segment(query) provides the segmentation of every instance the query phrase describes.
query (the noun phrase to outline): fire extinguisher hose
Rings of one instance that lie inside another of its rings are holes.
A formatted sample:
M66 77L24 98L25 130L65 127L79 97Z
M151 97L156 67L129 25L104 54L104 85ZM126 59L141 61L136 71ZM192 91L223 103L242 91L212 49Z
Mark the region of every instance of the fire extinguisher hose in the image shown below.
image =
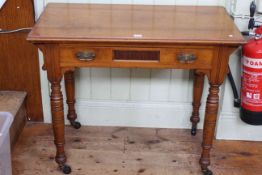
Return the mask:
M238 107L239 108L241 104L241 101L239 97L238 91L236 87L236 86L231 70L229 64L228 66L228 72L227 76L230 82L231 87L233 92L234 98L234 107Z

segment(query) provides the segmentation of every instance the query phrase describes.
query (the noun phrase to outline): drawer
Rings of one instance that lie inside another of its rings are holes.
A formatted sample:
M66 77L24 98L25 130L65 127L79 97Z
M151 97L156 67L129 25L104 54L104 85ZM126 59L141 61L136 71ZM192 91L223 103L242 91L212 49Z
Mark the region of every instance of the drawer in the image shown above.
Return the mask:
M93 47L77 46L73 46L75 45L71 46L60 47L60 63L62 67L67 66L81 66L79 67L86 66L92 66L107 65L111 63L112 51L110 48L104 47Z
M210 48L200 47L194 47L184 46L168 48L158 48L124 47L98 47L82 46L73 45L71 46L65 46L60 48L60 63L62 67L74 66L75 67L114 67L147 68L168 68L191 69L211 69L215 53L215 49L211 47Z
M184 48L169 49L165 52L168 52L165 54L170 54L170 57L174 60L172 60L175 65L180 68L185 69L211 69L213 62L214 59L216 54L216 50L213 48L199 48L201 47L195 48L186 48L182 47Z

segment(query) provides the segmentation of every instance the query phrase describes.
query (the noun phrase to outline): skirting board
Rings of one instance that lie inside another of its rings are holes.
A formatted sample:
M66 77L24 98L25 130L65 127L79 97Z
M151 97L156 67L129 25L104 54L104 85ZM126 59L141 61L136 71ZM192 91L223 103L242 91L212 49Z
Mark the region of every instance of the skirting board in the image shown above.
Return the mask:
M78 99L76 106L78 117L78 121L80 121L82 125L97 126L108 126L139 127L162 128L184 128L189 129L191 126L190 118L192 110L191 103L165 102L152 103L150 102L127 102L111 101L84 100ZM262 141L262 126L253 126L246 124L240 120L239 113L233 113L221 112L218 119L216 134L216 139L231 140L239 140ZM206 107L203 105L200 110L200 118L201 118L198 129L203 129L204 108ZM45 122L50 123L51 121L51 116L45 116ZM65 109L65 118L66 116L67 106L64 103ZM66 124L70 124L69 123L66 119Z
M191 103L165 102L161 103L161 102L156 103L148 102L132 102L106 101L90 100L90 101L78 99L76 104L76 108L78 116L78 120L84 125L105 126L117 126L140 127L165 128L190 128L191 126L190 117L192 112L192 108ZM202 108L200 112L201 117L201 121L199 125L200 130L203 126L203 121L204 111ZM51 121L51 116L45 116L45 122L50 123ZM67 107L65 103L64 105L67 112ZM67 119L66 121L67 125L68 123Z
M220 117L218 126L217 131L216 137L217 139L234 140L238 140L257 141L262 141L262 126L257 126L249 125L240 120L240 113L230 114L225 114L225 113L221 115L223 117Z

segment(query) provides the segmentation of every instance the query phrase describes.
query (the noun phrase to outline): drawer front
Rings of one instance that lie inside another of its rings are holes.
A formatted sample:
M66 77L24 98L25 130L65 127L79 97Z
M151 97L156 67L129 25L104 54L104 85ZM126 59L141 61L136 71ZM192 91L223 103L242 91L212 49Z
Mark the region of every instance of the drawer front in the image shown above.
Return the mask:
M110 47L101 47L79 46L71 45L73 46L65 46L60 48L60 63L62 67L114 67L147 68L168 68L191 69L210 69L215 56L216 51L213 47L208 48L196 47L186 47L162 48L150 48Z
M96 66L103 65L107 65L111 63L110 58L112 57L111 50L112 49L104 47L106 48L100 47L102 48L92 47L81 47L68 46L64 47L61 47L60 50L60 63L62 67L71 66L81 66L79 67L86 66L93 66L98 65Z
M213 61L215 57L216 50L213 48L175 48L177 49L172 49L167 52L173 54L169 57L173 58L174 64L180 68L185 69L196 69L194 68L203 69L211 69L212 67Z

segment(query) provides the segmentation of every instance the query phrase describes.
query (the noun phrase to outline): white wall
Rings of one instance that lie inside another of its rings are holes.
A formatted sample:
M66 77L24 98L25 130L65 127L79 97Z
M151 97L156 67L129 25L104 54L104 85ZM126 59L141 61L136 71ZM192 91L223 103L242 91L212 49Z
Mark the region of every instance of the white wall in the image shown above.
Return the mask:
M76 72L77 98L77 102L76 106L79 119L83 125L126 126L147 127L182 128L190 128L190 123L189 118L191 114L192 92L192 72L177 70L127 69L99 69L93 68L91 69L81 69ZM248 132L252 128L242 123L238 118L238 109L232 108L233 97L228 83L221 88L221 111L219 119L217 134L218 138L243 139L255 139L249 136L245 138L238 135L240 129L245 127ZM45 0L43 1L35 1L36 5L36 16L38 17L47 3L52 2L69 2L92 3L110 3L133 4L156 4L179 5L217 5L224 6L230 9L231 1L223 0L95 0ZM48 83L46 79L46 73L42 71L41 77L45 122L50 122L51 120ZM239 60L236 55L231 60L234 74L239 76ZM203 124L204 105L201 108L201 118L200 129ZM207 84L206 84L202 104L204 104L207 94ZM262 137L254 137L257 139L262 139ZM42 63L42 55L40 57Z
M234 108L232 102L233 95L228 81L227 80L225 87L224 97L223 101L222 112L219 119L217 130L217 138L220 139L241 140L262 141L262 126L254 126L246 124L240 120L239 115L239 109ZM237 53L231 56L230 65L232 69L234 77L239 88L240 86L240 60L239 58L241 53ZM236 0L235 13L237 15L249 15L249 6L252 0ZM235 18L235 22L242 31L247 30L248 19Z

